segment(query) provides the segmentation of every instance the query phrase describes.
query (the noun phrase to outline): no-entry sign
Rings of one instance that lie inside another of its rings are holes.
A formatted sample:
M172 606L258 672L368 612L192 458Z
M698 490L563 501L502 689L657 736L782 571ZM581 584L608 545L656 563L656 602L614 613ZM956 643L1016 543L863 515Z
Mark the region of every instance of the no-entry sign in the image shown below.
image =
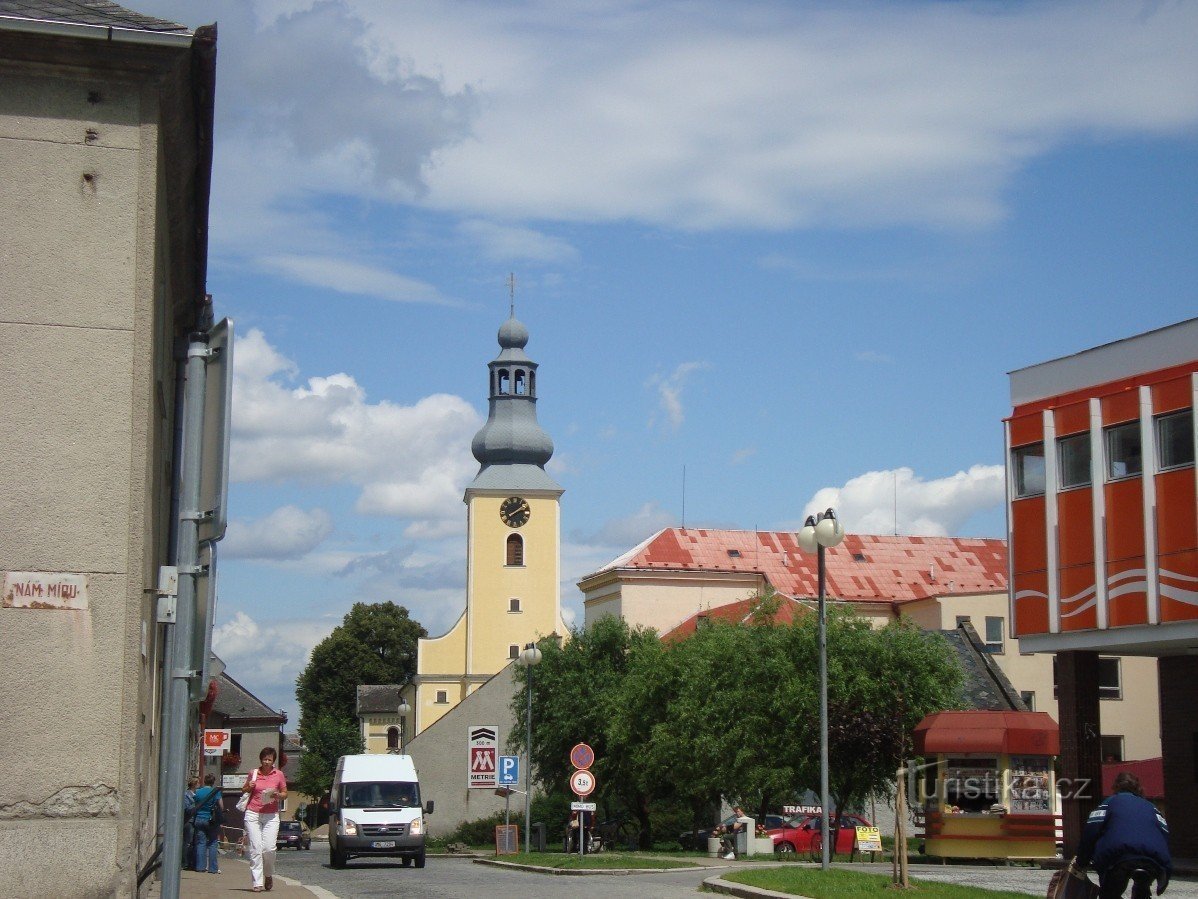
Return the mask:
M596 783L596 779L593 773L588 770L575 770L571 776L570 781L571 790L580 797L584 797L590 794L595 789Z

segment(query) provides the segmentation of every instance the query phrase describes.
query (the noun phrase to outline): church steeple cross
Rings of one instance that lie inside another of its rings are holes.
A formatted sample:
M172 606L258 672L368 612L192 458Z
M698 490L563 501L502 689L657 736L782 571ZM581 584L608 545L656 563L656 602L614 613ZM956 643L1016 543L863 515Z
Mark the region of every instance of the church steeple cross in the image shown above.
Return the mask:
M510 315L514 318L514 298L516 283L516 279L514 273L509 273L507 283L509 287L510 301Z

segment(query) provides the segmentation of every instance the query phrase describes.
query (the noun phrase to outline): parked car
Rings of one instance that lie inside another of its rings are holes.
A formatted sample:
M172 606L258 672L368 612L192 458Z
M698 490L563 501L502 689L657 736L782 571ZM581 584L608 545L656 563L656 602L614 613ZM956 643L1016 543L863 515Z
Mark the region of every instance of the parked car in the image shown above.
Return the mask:
M276 841L276 849L290 848L307 850L311 848L311 834L307 827L300 821L282 821L279 825L279 829Z
M767 832L774 842L775 853L784 856L796 853L811 854L819 845L817 839L820 835L821 819L819 815L798 815L786 821L782 826L772 829L767 828ZM847 814L842 817L835 841L834 850L835 854L850 854L853 848L856 834L855 828L859 826L873 826L860 815ZM829 829L836 829L836 819L834 814L829 821Z
M705 851L707 847L707 841L717 826L713 826L693 832L688 830L680 833L678 840L683 850L698 850ZM763 823L768 832L771 828L781 828L785 820L783 816L774 814L767 814ZM736 815L731 815L720 822L718 826L729 827L736 819Z

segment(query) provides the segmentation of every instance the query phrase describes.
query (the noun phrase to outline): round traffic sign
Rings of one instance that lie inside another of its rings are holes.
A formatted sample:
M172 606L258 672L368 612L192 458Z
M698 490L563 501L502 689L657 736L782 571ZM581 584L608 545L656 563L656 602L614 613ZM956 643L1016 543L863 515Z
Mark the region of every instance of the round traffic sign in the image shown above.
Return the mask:
M595 788L596 784L596 779L594 774L588 770L583 769L574 771L570 779L570 785L573 792L580 797L588 796Z
M589 769L594 762L595 756L593 749L587 743L578 743L571 749L569 759L576 769Z

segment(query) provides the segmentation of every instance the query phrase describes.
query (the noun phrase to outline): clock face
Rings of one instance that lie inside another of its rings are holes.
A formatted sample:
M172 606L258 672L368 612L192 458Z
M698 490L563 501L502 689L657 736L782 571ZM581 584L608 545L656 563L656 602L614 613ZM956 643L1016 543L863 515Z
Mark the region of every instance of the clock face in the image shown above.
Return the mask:
M529 519L531 512L528 502L520 497L514 496L506 499L500 506L500 517L505 524L513 528L521 528Z

